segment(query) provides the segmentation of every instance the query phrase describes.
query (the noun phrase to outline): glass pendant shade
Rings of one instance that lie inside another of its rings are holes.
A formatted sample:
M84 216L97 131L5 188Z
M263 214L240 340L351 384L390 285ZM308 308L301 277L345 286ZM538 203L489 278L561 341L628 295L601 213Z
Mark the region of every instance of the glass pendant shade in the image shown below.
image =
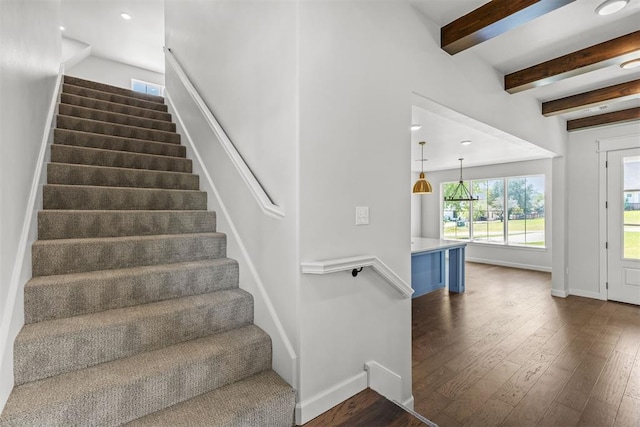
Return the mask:
M419 178L416 182L413 187L413 194L428 194L433 192L431 184L425 179L425 175L422 171L419 176Z

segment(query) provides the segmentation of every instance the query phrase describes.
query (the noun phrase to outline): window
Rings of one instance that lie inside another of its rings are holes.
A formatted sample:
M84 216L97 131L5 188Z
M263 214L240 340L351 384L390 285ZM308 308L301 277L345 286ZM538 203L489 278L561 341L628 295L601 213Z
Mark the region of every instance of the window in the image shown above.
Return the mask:
M444 239L465 240L482 243L489 243L541 247L545 247L545 205L544 176L535 176L500 178L468 181L464 183L478 199L471 202L444 202L442 215ZM442 183L441 189L444 196L451 195L458 182Z
M134 79L131 79L131 89L134 91L148 94L153 95L162 96L164 88L163 86L155 84Z

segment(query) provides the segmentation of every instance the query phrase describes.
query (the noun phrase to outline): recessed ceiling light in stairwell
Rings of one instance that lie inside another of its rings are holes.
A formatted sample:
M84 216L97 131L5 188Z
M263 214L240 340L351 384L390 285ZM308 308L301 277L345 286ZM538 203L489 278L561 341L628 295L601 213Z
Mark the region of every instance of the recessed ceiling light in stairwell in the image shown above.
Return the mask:
M603 16L610 15L619 11L626 7L630 0L606 0L598 6L595 10L596 14Z
M132 18L133 17L129 14L125 12L122 12L120 15L123 19L127 20L131 20Z
M472 141L470 140L464 140L459 143L462 145L466 145L464 146L471 145Z
M66 30L65 29L65 27L63 26L59 26L59 29L62 31Z
M421 129L422 127L422 125L417 124L413 124L412 123L411 128L412 131Z

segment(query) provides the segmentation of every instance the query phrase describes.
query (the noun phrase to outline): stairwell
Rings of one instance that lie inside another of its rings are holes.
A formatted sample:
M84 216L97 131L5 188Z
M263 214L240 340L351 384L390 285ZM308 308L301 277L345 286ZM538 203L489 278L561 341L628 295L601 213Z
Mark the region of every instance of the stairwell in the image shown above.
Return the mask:
M0 418L0 426L249 426L292 426L295 401L293 389L271 370L271 339L253 323L253 297L238 287L238 262L226 257L226 235L216 232L216 212L207 211L207 195L199 190L199 182L162 98L65 76L43 198L43 210L38 213L38 239L32 246L33 278L25 285L25 325L14 342L14 388Z

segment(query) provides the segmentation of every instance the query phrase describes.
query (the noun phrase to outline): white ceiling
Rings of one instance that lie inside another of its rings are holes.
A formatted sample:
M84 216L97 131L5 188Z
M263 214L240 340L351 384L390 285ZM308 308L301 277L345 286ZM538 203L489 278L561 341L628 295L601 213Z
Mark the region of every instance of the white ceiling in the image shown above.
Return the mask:
M640 0L631 0L624 10L609 16L599 16L593 11L604 0L578 0L521 26L459 53L457 55L476 55L503 74L511 73L562 55L636 31L640 30ZM412 112L412 120L423 125L422 130L412 132L412 171L420 171L420 148L417 141L425 140L425 158L429 158L424 167L427 171L459 167L458 157L465 157L464 166L472 166L551 157L552 153L509 135L495 136L496 129L491 130L463 115L454 121L445 117L458 114L440 105L425 109L423 104L419 109L414 105ZM630 72L615 65L603 69L511 95L532 97L542 102L640 78L640 68ZM485 4L488 0L410 0L414 7L441 27ZM640 96L623 102L607 104L603 106L561 115L565 119L570 119L640 106ZM461 146L459 142L465 139L473 140L473 145Z
M164 0L61 0L61 25L65 27L63 36L80 41L91 46L92 55L125 63L164 74L164 54L162 49L164 45ZM120 15L123 11L128 13L133 17L129 21L122 19Z

